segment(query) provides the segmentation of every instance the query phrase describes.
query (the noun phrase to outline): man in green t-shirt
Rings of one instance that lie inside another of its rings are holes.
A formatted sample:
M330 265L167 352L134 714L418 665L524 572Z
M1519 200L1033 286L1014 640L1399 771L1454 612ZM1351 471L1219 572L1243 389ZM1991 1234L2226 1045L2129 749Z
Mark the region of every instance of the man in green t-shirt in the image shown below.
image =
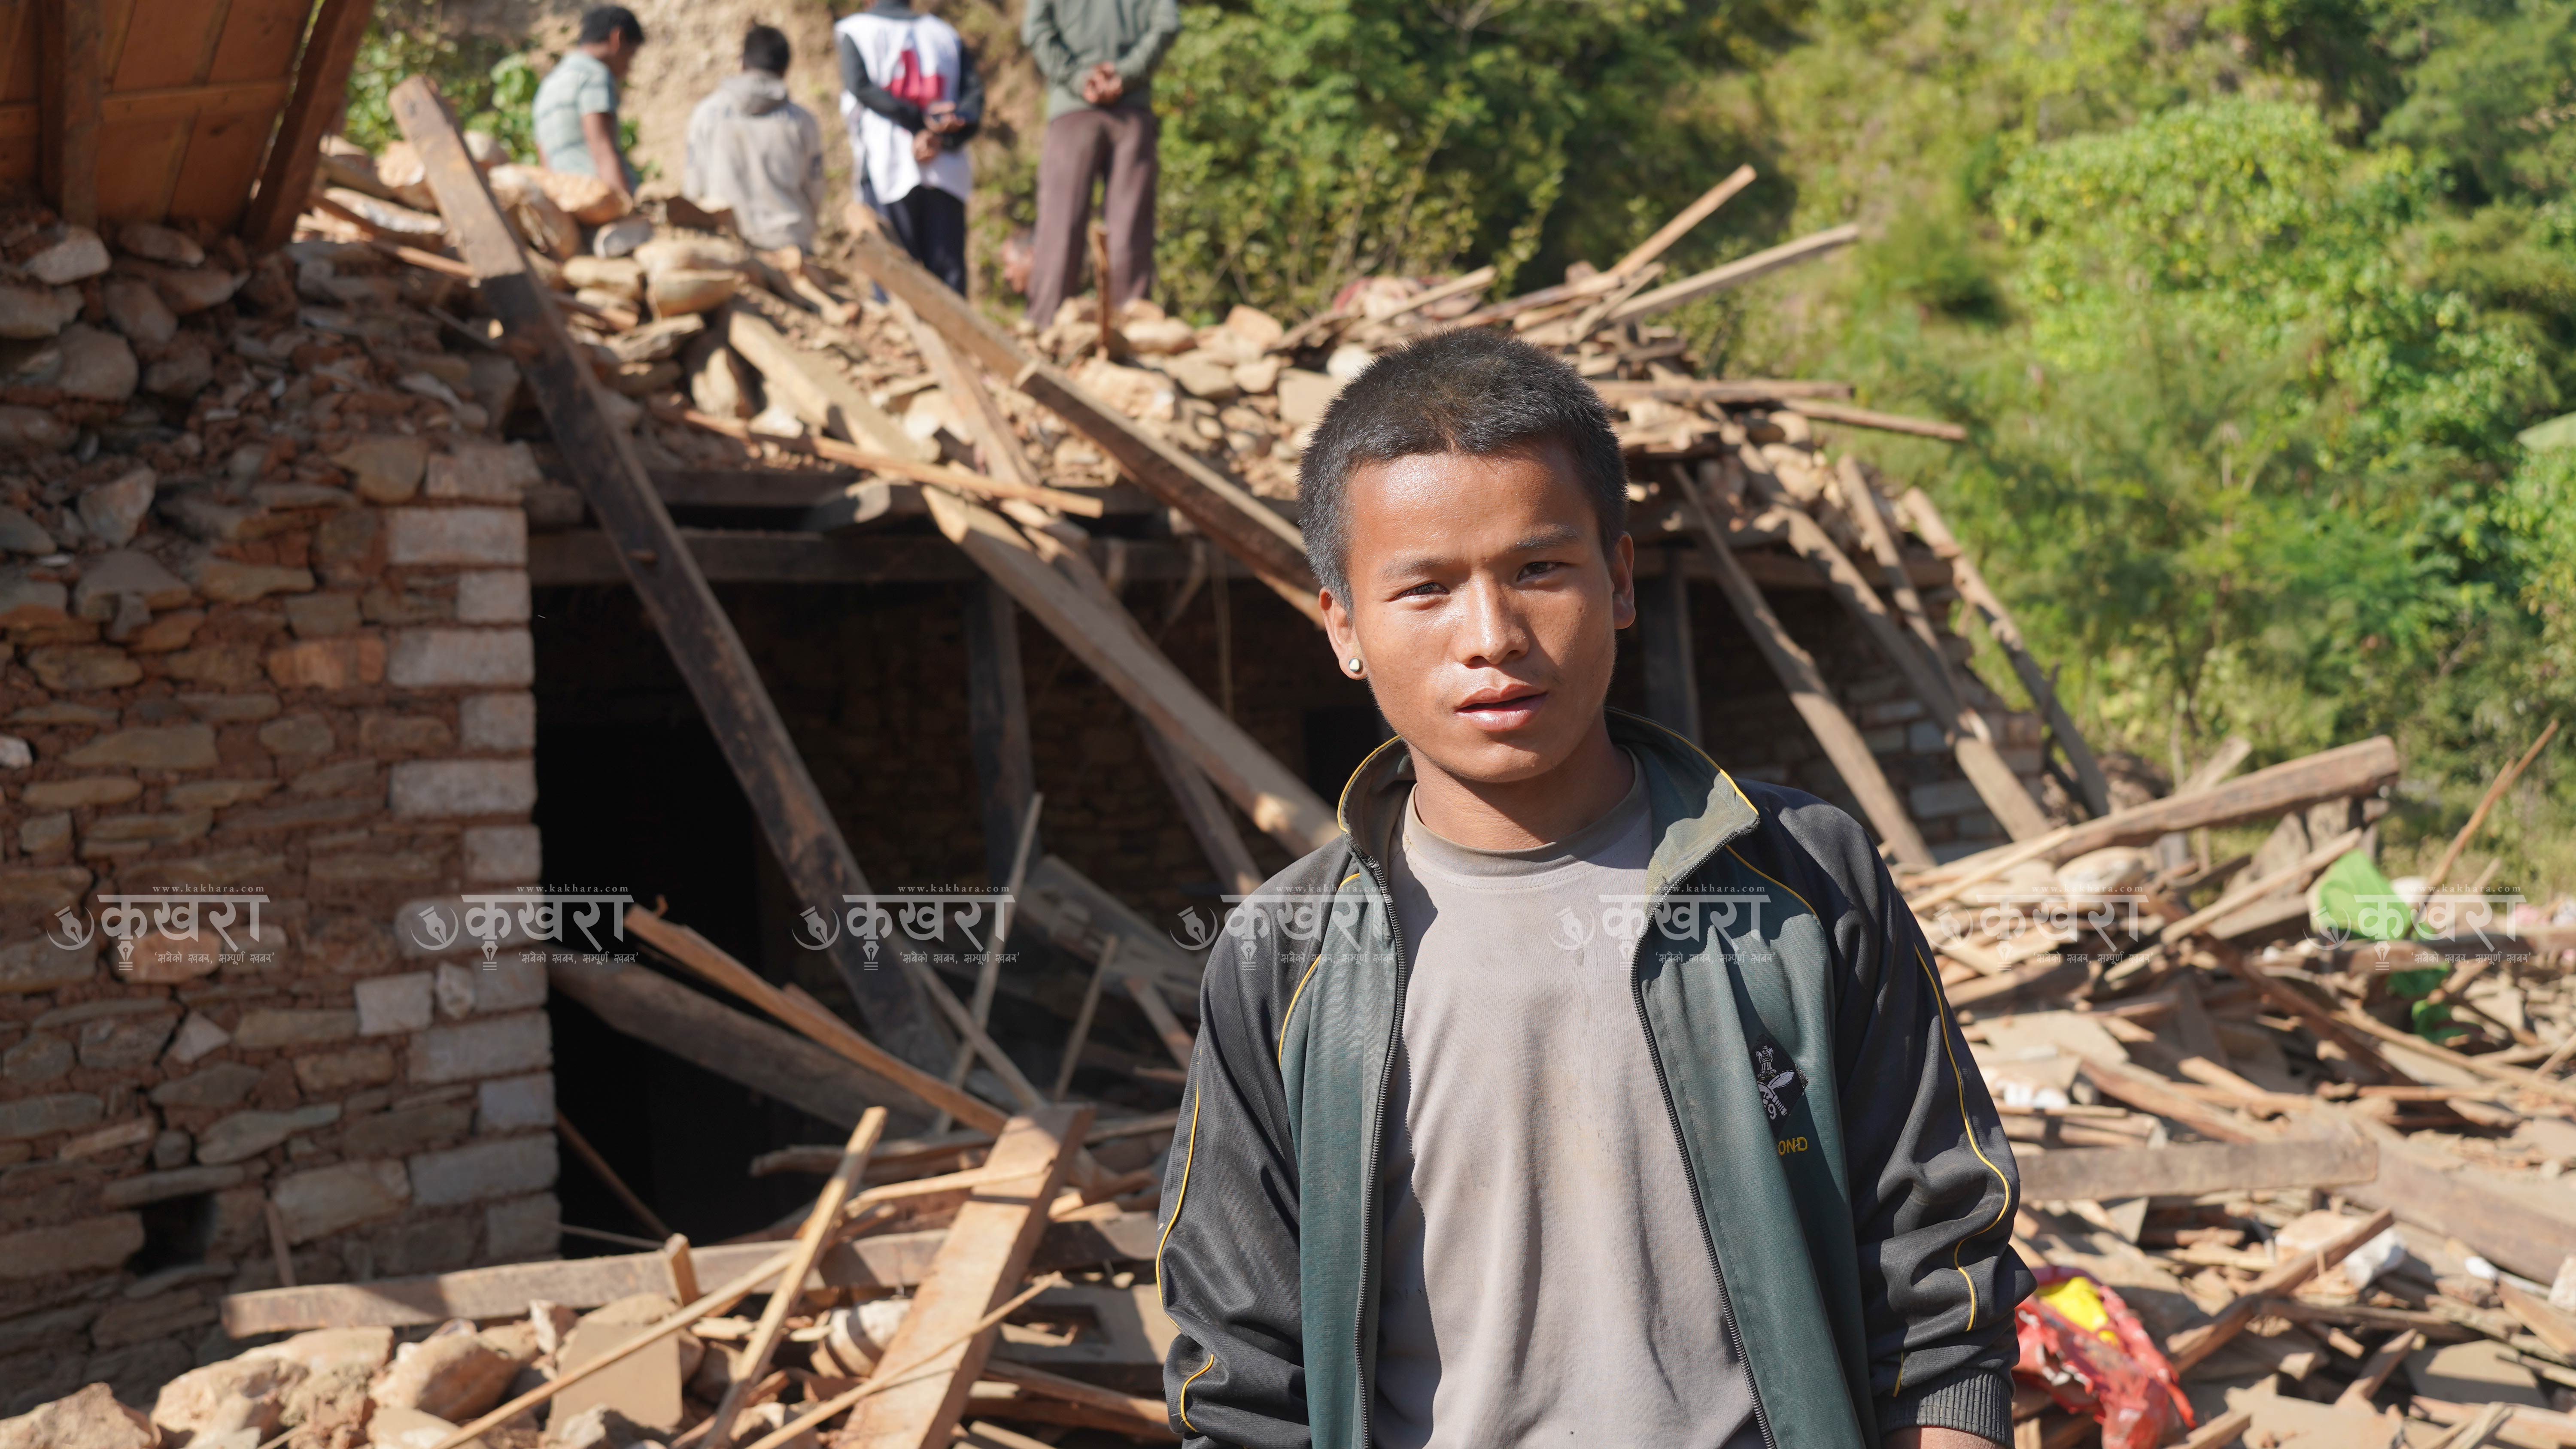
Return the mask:
M639 178L620 152L618 110L620 86L645 38L642 26L632 11L620 5L595 6L584 14L575 46L539 86L533 108L533 130L543 166L552 171L597 177L630 199Z

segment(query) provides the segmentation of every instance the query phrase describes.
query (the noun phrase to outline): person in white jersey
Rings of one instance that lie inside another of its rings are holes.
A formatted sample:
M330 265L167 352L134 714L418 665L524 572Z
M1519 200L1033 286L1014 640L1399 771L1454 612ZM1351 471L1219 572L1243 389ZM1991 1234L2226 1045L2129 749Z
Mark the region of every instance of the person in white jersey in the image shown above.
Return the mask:
M843 82L841 108L851 136L859 196L914 259L962 294L965 290L966 202L971 193L972 170L965 146L980 127L984 101L981 75L957 31L938 16L921 13L902 0L879 0L834 26Z

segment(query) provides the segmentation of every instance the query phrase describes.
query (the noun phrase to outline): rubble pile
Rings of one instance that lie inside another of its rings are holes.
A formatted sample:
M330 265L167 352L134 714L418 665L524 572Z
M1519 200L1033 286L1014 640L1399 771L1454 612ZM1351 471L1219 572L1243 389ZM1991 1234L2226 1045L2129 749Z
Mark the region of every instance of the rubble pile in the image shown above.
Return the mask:
M1705 379L1661 310L1850 241L1848 227L1669 280L1655 256L1750 175L1733 176L1645 248L1533 294L1488 300L1493 277L1355 279L1323 314L1291 324L1244 306L1209 325L1079 300L1047 329L981 335L856 242L846 262L748 249L682 196L622 203L468 145L600 388L544 399L459 258L417 155L332 149L298 240L257 259L226 238L133 226L99 237L30 210L0 224L0 576L16 855L14 908L41 917L132 857L210 837L197 879L303 872L313 897L276 915L328 971L262 1002L258 974L170 967L146 1044L10 1006L6 1074L30 1092L74 1069L133 1069L0 1103L0 1157L104 1200L83 1162L215 1193L225 1252L246 1257L269 1235L276 1283L156 1282L153 1312L254 1346L168 1379L147 1415L80 1381L0 1428L0 1449L459 1449L787 1447L917 1429L990 1445L1167 1440L1158 1366L1169 1337L1149 1267L1200 961L1057 859L1014 874L1030 922L1090 969L1012 988L1068 1035L986 1037L996 965L963 957L977 1006L940 1003L981 1061L944 1079L894 1058L830 1011L639 907L646 945L722 997L647 972L554 978L618 1028L686 1056L690 1020L746 1029L870 1072L945 1115L924 1135L887 1142L875 1107L849 1142L772 1152L744 1169L825 1176L813 1208L743 1241L443 1273L445 1260L548 1254L553 1158L513 1157L553 1124L524 1086L544 1064L543 983L447 972L383 929L436 891L534 878L526 533L598 522L546 411L603 410L665 493L703 507L788 476L848 491L800 529L943 532L1064 638L1133 705L1220 880L1257 880L1205 750L1236 788L1274 763L1206 706L1119 603L1114 540L1208 537L1284 593L1248 514L1292 515L1296 460L1334 393L1382 350L1441 327L1505 326L1566 356L1603 394L1630 459L1634 530L1671 577L1713 580L1810 727L1818 753L1727 765L1848 799L1881 838L2024 1173L2013 1239L2044 1285L2018 1315L2021 1444L2576 1444L2576 1083L2576 901L2494 903L2443 878L2478 822L2425 881L2380 876L2376 833L2401 761L2383 738L2244 773L2237 745L2182 782L2092 754L1929 498L1888 481L1848 445L1851 429L1955 438L1955 425L1861 410L1837 382ZM1883 691L1837 699L1764 599L1770 584L1822 589L1895 667ZM0 953L0 1003L94 981L97 951ZM1284 772L1246 817L1291 847L1330 812ZM456 1243L361 1251L333 1235L418 1206ZM1970 670L1954 603L2007 655L2033 707L2019 712ZM102 1267L134 1252L145 1188L75 1237ZM1154 1036L1092 1039L1103 991L1131 996ZM1076 1065L1111 1067L1118 1118L1068 1093ZM660 1036L617 1015L617 992L656 994ZM2260 848L2218 859L2210 831L2271 826ZM241 1089L218 1102L184 1087L231 1064ZM1063 1066L1041 1093L1012 1058Z

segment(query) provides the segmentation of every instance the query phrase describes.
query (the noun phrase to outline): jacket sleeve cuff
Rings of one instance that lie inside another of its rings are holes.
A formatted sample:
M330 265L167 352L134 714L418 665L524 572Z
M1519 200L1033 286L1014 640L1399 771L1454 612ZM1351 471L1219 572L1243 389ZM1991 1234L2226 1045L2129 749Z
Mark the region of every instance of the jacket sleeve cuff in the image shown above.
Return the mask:
M1942 1427L1973 1434L2000 1445L2011 1443L2013 1388L2009 1370L1976 1368L1963 1370L1918 1389L1907 1389L1878 1415L1882 1434L1906 1427Z

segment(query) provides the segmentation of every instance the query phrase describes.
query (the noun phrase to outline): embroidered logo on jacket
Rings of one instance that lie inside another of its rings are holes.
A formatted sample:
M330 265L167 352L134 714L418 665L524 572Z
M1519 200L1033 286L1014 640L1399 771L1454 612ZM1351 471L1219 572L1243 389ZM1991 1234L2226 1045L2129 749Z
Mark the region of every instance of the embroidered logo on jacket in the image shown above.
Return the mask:
M1791 1103L1804 1093L1805 1079L1774 1045L1766 1043L1755 1047L1753 1064L1757 1084L1769 1120L1777 1121L1788 1115Z

